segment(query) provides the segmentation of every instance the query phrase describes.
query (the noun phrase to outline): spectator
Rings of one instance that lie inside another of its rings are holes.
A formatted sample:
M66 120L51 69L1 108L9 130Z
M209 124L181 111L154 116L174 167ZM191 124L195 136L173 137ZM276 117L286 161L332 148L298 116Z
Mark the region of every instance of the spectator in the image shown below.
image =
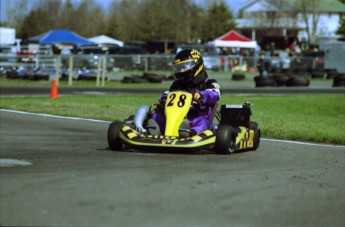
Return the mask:
M270 65L269 61L266 58L265 53L260 53L260 57L257 63L257 68L259 72L259 75L262 76L267 76L268 74L269 69Z
M270 55L271 57L275 55L275 43L273 42L272 41L270 45L270 49L269 52L270 50Z
M302 41L301 45L301 49L303 52L307 52L309 49L309 44L305 38L303 38Z
M300 68L301 62L296 53L292 52L291 55L290 70L291 72L295 72Z
M235 69L238 65L238 60L236 59L232 59L234 60L230 60L230 65L231 71L235 71Z

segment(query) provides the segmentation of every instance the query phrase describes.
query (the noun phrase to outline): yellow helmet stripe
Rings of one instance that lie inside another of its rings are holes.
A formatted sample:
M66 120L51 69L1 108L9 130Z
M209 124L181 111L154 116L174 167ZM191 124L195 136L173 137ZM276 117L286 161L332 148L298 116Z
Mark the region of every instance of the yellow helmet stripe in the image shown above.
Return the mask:
M194 77L200 73L204 67L204 64L201 64L199 68L198 67L198 71L197 69L194 75Z
M183 61L179 61L179 60L180 59L174 61L175 66L176 65L181 64L188 62L192 62L195 60L191 59L188 59Z

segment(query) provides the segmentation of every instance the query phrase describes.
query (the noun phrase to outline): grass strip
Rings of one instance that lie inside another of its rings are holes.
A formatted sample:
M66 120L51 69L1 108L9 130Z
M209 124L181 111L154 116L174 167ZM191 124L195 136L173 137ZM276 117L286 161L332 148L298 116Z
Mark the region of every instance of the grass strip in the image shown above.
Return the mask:
M220 101L220 105L225 104L242 104L247 101L252 103L256 106L253 111L252 120L258 122L261 127L263 137L270 138L295 140L345 145L345 95L261 95L245 96L223 95ZM136 94L120 95L94 96L61 96L57 99L51 99L48 97L0 97L0 108L58 115L97 119L112 121L117 120L122 120L135 113L138 106L144 105L148 106L158 101L157 95L149 94L136 95Z

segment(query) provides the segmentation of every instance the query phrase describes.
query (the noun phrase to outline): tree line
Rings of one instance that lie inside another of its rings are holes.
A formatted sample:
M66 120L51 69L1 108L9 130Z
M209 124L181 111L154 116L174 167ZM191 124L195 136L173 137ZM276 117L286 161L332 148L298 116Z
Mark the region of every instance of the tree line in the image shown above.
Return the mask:
M77 4L70 0L60 1L62 0L38 0L36 5L29 13L23 14L28 5L28 0L21 0L7 10L8 18L7 26L16 28L17 38L25 39L42 34L52 29L69 29L87 38L104 34L117 39L125 41L136 40L148 41L153 40L166 40L184 43L189 43L200 39L204 41L209 41L223 34L231 29L236 29L236 24L233 15L229 8L223 0L216 0L209 2L208 7L200 7L192 0L114 0L106 11L94 0L81 1Z
M208 0L203 2L208 5L201 7L193 0L113 0L106 10L95 0L83 0L76 4L74 0L35 0L35 7L28 12L29 2L32 3L32 0L1 0L8 2L7 13L7 21L0 26L16 28L17 37L23 40L46 32L52 29L69 29L87 38L104 34L117 39L125 41L137 40L146 41L172 41L182 43L190 43L200 39L204 41L212 40L217 37L232 29L236 29L236 25L235 20L229 7L223 0ZM320 12L319 0L300 0L298 3L299 8L302 12L304 22L308 25L312 25L313 31L308 33L308 40L315 38L316 26ZM345 17L341 16L340 22L337 34L345 37ZM312 13L312 23L308 23L307 12ZM345 0L338 0L344 4ZM278 18L271 18L273 21Z

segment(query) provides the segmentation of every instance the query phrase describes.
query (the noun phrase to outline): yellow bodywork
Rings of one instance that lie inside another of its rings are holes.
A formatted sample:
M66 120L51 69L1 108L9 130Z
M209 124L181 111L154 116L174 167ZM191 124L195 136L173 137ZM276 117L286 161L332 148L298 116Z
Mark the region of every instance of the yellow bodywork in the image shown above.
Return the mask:
M179 128L183 120L187 114L190 108L190 106L192 102L192 94L182 91L173 91L168 94L167 100L165 106L166 125L165 132L165 136L173 136L178 137L179 135Z
M239 126L239 130L240 128L241 132L239 132L237 137L236 138L236 144L239 144L239 149L241 149L252 148L254 145L254 130L247 130L245 127Z

